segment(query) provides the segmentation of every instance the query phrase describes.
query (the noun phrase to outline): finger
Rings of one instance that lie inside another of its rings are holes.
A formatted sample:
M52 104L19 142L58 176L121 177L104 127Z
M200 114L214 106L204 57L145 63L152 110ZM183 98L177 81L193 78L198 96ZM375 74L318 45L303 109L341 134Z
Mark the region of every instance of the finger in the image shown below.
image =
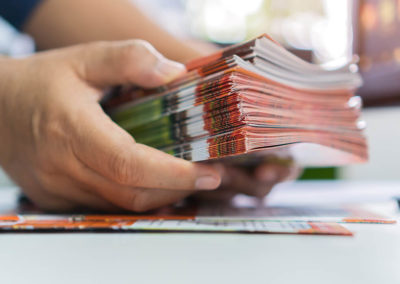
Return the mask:
M17 179L13 179L18 181L18 185L30 200L38 207L43 210L48 211L59 211L70 210L74 208L74 204L68 201L53 195L43 190L43 186L39 181L36 175L32 172L21 171L20 170L21 178Z
M78 119L72 124L77 126L70 130L74 132L72 144L73 151L77 159L98 173L119 184L133 187L178 190L208 190L217 188L220 183L220 177L217 171L210 165L197 164L186 161L141 144L135 143L133 138L113 122L104 114L99 106L95 105L90 108L80 112L74 119Z
M82 164L80 166L76 166L74 172L75 177L92 192L100 196L114 205L127 210L138 212L146 211L152 209L179 201L191 194L191 191L162 190L160 189L136 188L118 184L107 179L100 175L96 172Z
M69 201L54 195L55 194L50 194L42 189L36 188L34 192L30 191L26 191L23 189L26 194L31 201L39 208L45 211L52 212L62 212L71 211L76 208L76 203Z
M241 193L261 198L268 194L272 188L277 182L277 180L260 181L255 178L252 174L247 172L244 168L236 167L225 167L226 177L223 178L225 181L219 190L232 192L237 193Z
M110 42L99 42L90 44L82 45L76 48L78 55L79 61L74 60L77 72L82 76L84 80L90 82L96 86L108 86L131 83L146 87L155 87L166 83L178 76L186 72L184 65L167 59L158 52L152 45L145 41L141 40L128 40L130 41Z
M254 172L254 176L258 181L266 183L277 183L286 179L288 176L290 172L290 166L281 165L277 164L269 163L264 163L266 164L262 164L256 168Z
M92 193L86 184L82 183L78 181L73 178L63 175L50 175L52 176L41 177L40 181L42 185L42 189L50 196L63 200L69 203L70 205L67 211L70 211L80 209L92 209L106 211L117 211L117 207L110 203L100 196ZM61 208L58 210L65 209L66 208Z
M124 187L119 189L121 195L119 196L111 195L112 190L108 190L104 191L104 195L110 198L114 202L123 208L132 211L138 212L142 212L161 207L167 205L175 203L182 200L194 192L187 191L165 190L156 189L130 188Z
M225 169L226 173L226 177L224 178L226 181L221 188L222 189L231 191L237 193L242 193L252 195L256 192L256 188L260 185L259 184L254 177L253 177L241 168L227 166Z
M295 180L301 176L303 172L303 168L298 165L294 165L290 167L289 172L286 178L285 179L289 181L291 180Z
M57 196L58 197L75 204L74 210L97 210L109 212L116 212L121 210L118 207L102 198L93 194L86 189L76 186L68 188L64 191L58 193Z
M272 184L260 184L260 185L256 187L256 189L253 193L252 195L259 198L263 198L268 195L276 184L274 183Z
M116 184L104 179L100 176L94 179L87 180L91 185L92 190L96 192L105 199L117 206L124 209L137 212L141 212L178 202L193 193L190 191L183 191L159 189L139 188L135 188Z

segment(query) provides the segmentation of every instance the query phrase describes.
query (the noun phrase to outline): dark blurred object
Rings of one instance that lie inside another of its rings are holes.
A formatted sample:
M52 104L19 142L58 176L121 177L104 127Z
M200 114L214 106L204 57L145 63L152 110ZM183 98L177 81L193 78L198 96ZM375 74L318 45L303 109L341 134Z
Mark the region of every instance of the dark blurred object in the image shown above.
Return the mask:
M360 58L360 70L364 80L364 86L356 93L363 97L364 105L369 106L400 105L400 1L390 0L359 0L354 2L354 53L359 54Z
M312 63L313 61L313 54L312 50L308 50L298 49L288 48L289 51L302 59L308 62Z

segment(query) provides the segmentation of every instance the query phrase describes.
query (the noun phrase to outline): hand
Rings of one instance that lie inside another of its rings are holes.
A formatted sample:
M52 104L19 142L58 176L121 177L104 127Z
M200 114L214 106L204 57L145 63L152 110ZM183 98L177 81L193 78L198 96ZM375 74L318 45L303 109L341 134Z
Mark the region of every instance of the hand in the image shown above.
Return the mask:
M221 163L215 165L222 177L222 181L220 186L217 190L210 192L200 192L195 195L196 198L210 200L228 200L240 193L261 198L265 197L273 188L277 184L284 181L296 179L301 173L302 169L289 159L283 159L272 157L267 157L256 167L234 166Z
M148 42L136 41L94 43L41 53L25 59L12 59L0 58L0 163L9 175L16 181L31 200L44 209L56 211L63 211L81 207L108 210L119 208L135 211L144 211L180 200L196 190L216 189L220 183L219 173L211 166L190 163L135 142L131 136L111 121L104 113L98 103L105 89L113 85L130 83L148 87L154 87L165 83L186 71L182 65L165 59Z

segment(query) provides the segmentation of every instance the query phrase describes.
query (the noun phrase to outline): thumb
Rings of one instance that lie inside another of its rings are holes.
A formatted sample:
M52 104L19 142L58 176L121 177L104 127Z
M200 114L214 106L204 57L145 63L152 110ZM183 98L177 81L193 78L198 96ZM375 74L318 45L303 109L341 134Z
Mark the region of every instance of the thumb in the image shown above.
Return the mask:
M141 40L128 40L130 41L107 42L99 42L82 45L76 47L77 54L75 59L76 70L82 78L91 84L96 87L106 87L121 84L133 84L145 87L155 87L167 83L178 76L183 74L186 70L183 64L169 60L159 53L152 45L145 41Z

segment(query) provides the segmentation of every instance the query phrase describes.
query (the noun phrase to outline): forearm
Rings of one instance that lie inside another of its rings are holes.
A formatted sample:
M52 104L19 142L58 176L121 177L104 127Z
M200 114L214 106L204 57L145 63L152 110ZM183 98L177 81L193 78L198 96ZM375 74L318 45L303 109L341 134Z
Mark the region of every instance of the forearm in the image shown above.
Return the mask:
M44 0L37 8L24 27L25 31L33 36L39 49L48 49L80 43L101 40L119 40L136 38L148 41L167 57L176 61L185 62L193 58L198 57L201 53L184 42L176 38L161 28L144 14L133 4L128 0Z

